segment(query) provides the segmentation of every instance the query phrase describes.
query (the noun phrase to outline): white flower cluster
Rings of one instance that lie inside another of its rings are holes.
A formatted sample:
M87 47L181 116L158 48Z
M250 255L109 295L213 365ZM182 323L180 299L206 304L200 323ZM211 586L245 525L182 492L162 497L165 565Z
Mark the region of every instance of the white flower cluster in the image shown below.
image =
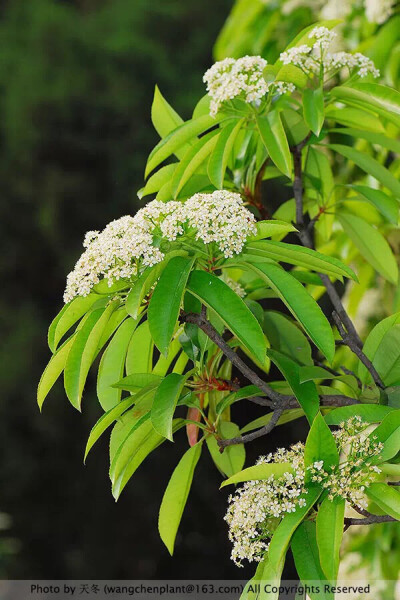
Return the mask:
M223 103L238 97L243 98L247 103L258 102L273 88L274 93L279 95L294 90L293 84L287 84L281 81L279 86L272 83L267 83L263 76L263 71L267 64L266 60L259 56L246 56L236 60L232 58L227 58L214 64L204 75L203 80L207 85L207 90L211 98L210 109L210 113L213 117L218 113Z
M323 467L323 461L319 461L309 468L313 482L319 483L330 492L328 496L331 500L336 496L342 497L352 505L366 510L368 504L364 492L366 487L374 480L376 474L381 472L377 466L371 465L371 460L381 452L383 445L367 434L368 427L359 416L355 416L345 422L341 423L339 429L333 433L340 456L340 465L325 471Z
M304 505L304 498L299 497L305 492L304 481L305 477L304 462L304 445L300 443L288 449L279 449L275 454L270 454L266 457L260 457L256 464L273 463L290 463L296 474L285 473L283 477L277 478L273 475L266 480L246 482L234 495L229 497L229 506L225 519L229 526L229 538L233 543L231 557L237 566L242 566L242 560L246 559L250 562L255 561L259 562L268 549L268 541L271 537L281 517L286 513L293 512L298 505Z
M295 473L285 473L280 479L273 476L266 480L249 481L237 490L234 495L229 497L229 506L225 519L229 526L229 538L233 543L231 558L238 566L242 566L242 560L260 561L268 548L268 543L281 519L286 513L294 512L298 506L305 506L305 500L303 496L306 492L305 483L306 471L311 477L311 481L328 490L330 500L338 496L361 508L365 508L366 504L364 492L380 469L371 465L371 461L382 449L382 445L367 433L369 426L359 417L354 417L342 423L334 435L340 457L340 464L325 471L323 460L317 461L306 469L304 463L304 444L299 443L288 449L280 449L275 453L259 459L257 464L270 463L289 463Z
M366 16L368 21L379 24L383 23L392 15L394 6L396 2L393 0L365 0L365 6Z
M281 54L280 59L285 66L291 64L299 68L308 75L320 75L322 66L324 74L330 77L342 68L347 67L351 73L357 74L362 78L370 74L377 78L380 74L378 69L376 69L372 60L360 53L351 54L343 51L339 52L331 53L327 51L335 38L336 34L324 27L316 27L310 33L308 37L316 41L311 45L304 44L300 46L291 48Z
M228 277L226 280L226 284L241 298L243 298L246 296L246 292L242 285L238 282L233 279Z
M173 241L184 234L191 235L207 244L215 243L226 258L241 252L247 237L256 233L255 216L245 208L240 195L226 191L216 191L211 194L196 194L185 203L177 202L164 203L154 200L138 211L135 216L125 216L108 224L102 232L92 231L86 234L84 244L86 249L67 278L64 302L68 302L76 296L87 296L93 287L104 277L110 286L120 279L135 277L139 273L141 267L151 266L162 261L165 255L155 244L154 239L155 233L169 241Z
M282 13L286 15L290 14L299 7L310 7L313 11L316 17L327 19L346 18L352 11L353 7L360 4L358 0L284 0L282 7ZM365 13L367 20L373 23L380 24L384 23L392 14L395 3L395 0L364 0ZM264 0L267 4L269 0Z

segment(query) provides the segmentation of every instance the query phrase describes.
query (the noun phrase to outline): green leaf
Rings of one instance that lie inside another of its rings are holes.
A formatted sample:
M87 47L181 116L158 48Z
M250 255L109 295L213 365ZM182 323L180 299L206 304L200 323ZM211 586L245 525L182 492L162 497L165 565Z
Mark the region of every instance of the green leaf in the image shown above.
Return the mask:
M332 502L327 496L321 504L317 513L316 526L316 533L320 562L322 569L330 583L334 585L336 583L340 559L340 550L343 534L344 522L345 502L344 498L336 497Z
M119 403L104 414L100 418L91 430L87 443L85 451L84 459L85 463L88 454L93 446L108 427L136 402L136 396L130 396Z
M392 173L378 162L377 160L366 154L359 151L352 147L338 144L329 144L328 147L338 153L355 163L358 167L379 181L384 186L390 190L397 198L400 198L400 183Z
M397 313L386 318L381 321L372 329L365 342L363 350L367 357L373 362L376 354L386 335L395 325L400 323L400 312ZM364 384L371 380L371 377L369 372L363 364L359 363L358 368L358 374L361 380Z
M345 276L357 281L357 277L352 269L334 257L328 256L316 251L294 244L269 240L262 240L264 241L250 242L246 243L245 252L271 259L279 262L284 262L302 267L337 277Z
M340 407L333 410L325 416L325 422L329 425L338 425L342 422L345 421L354 416L360 416L364 422L371 423L377 423L383 420L388 414L394 410L394 409L388 406L365 404L363 405L355 405Z
M147 162L145 174L145 177L172 154L176 153L177 150L181 149L183 145L194 138L199 134L204 132L218 122L216 119L208 115L197 118L188 121L180 125L159 142L150 154Z
M126 359L126 374L129 375L136 373L146 373L151 372L154 346L152 337L150 333L148 319L136 329L131 339L128 349Z
M384 448L373 462L381 462L386 461L397 455L400 449L400 410L394 410L385 416L382 422L370 435L371 438L384 444Z
M324 93L322 88L312 89L308 88L303 91L303 110L305 122L311 130L316 136L319 136L321 130L324 122Z
M336 375L334 375L325 369L321 367L317 366L307 366L303 367L300 367L299 372L300 383L303 383L309 381L317 380L332 379L336 378Z
M148 318L150 330L154 342L160 351L166 356L168 352L168 347L175 329L185 288L194 260L178 256L171 259L163 271L156 287L152 295L148 310Z
M289 385L305 413L310 424L312 423L319 410L319 398L315 384L311 380L304 383L300 382L300 366L290 358L274 350L268 349L268 355L279 369L289 384Z
M290 463L264 463L249 467L235 474L223 482L220 487L224 487L228 485L249 481L261 480L265 480L272 476L280 478L285 473L295 473Z
M161 382L162 377L158 374L150 373L132 373L119 381L113 384L113 387L124 390L132 392L136 392L143 388L148 386L152 384L156 388Z
M189 278L187 289L196 297L207 306L216 312L220 318L246 348L264 365L266 355L266 340L261 328L257 320L243 301L233 290L217 277L204 271L193 271Z
M305 466L307 467L313 464L314 462L322 460L324 469L326 471L332 466L337 466L339 463L339 456L334 437L321 414L319 413L315 418L306 441L304 454Z
M387 514L400 521L400 493L392 487L384 483L372 483L366 488L365 492L370 499L372 500Z
M165 99L162 95L157 85L155 87L154 96L151 111L152 122L157 132L162 139L164 137L179 126L183 124L183 120Z
M248 265L254 271L276 292L305 330L308 335L330 362L332 362L335 352L335 344L331 327L320 307L299 282L288 273L276 265L264 263L253 264L249 262L244 264Z
M288 355L300 364L313 365L313 361L311 355L311 348L307 339L298 326L290 320L287 316L275 311L266 311L264 314L264 328L272 348L279 351L284 354Z
M229 394L219 402L216 408L216 416L220 415L230 406L234 403L242 399L247 398L263 395L263 393L260 389L253 385L250 385Z
M354 83L351 87L347 86L339 86L334 88L329 94L343 102L367 108L374 111L390 120L398 126L400 126L400 93L396 90L379 84L371 83L364 83Z
M289 178L292 176L292 159L285 131L278 111L274 110L268 113L266 117L256 117L256 121L259 133L267 151L271 159L281 172Z
M322 489L315 487L310 487L307 494L301 496L305 501L305 505L301 507L297 506L296 511L285 515L275 531L270 543L268 554L271 567L277 569L282 560L282 559L286 552L293 534L321 494Z
M91 294L85 297L79 296L73 299L72 301L65 305L52 322L49 328L48 335L48 344L50 349L54 354L60 341L65 334L92 306L99 298L97 294Z
M97 309L90 314L82 328L77 332L67 358L64 370L64 385L68 398L73 406L79 410L81 406L81 400L84 387L89 370L98 352L101 338L108 321L113 311L117 308L119 301L109 303L106 309Z
M297 572L302 583L309 586L308 594L311 600L333 600L333 595L329 591L325 591L325 586L327 583L326 578L322 570L320 562L316 537L316 524L312 521L305 521L299 525L292 538L291 547ZM317 585L309 585L309 581ZM318 592L315 588L319 588Z
M203 136L198 140L188 149L175 171L172 179L171 188L171 192L174 199L177 199L182 189L208 157L215 147L219 136L219 130L215 130Z
M358 128L361 122L365 130L376 132L384 132L385 130L379 118L375 115L367 111L356 108L352 108L346 105L342 108L338 108L332 104L326 106L326 117L335 120L336 122L348 127Z
M69 352L74 341L75 334L67 340L64 343L54 354L47 365L39 381L37 392L37 402L40 409L41 409L45 399L60 375L63 371L66 363Z
M386 386L390 386L397 385L400 381L400 324L396 324L387 332L378 347L373 360L373 364L381 377Z
M393 138L387 137L386 135L376 132L366 131L365 129L349 128L335 128L329 131L353 137L356 139L363 139L369 142L373 145L379 145L391 151L396 153L400 153L400 142Z
M172 441L172 422L175 409L185 383L186 377L175 373L171 373L164 378L157 389L151 411L151 419L154 429L161 435Z
M297 231L295 227L291 224L284 221L276 220L267 220L263 221L259 221L256 225L257 229L257 234L253 236L248 237L247 240L248 242L260 240L277 235L286 234L290 232Z
M192 482L195 468L201 455L202 444L200 443L188 449L179 462L172 475L164 494L160 509L158 525L160 536L171 555L173 554L175 539L186 503Z
M208 449L215 464L221 473L229 478L243 469L246 455L244 444L239 444L228 446L225 448L223 453L221 453L216 438L213 436L208 436L206 439ZM239 427L234 423L226 421L220 421L219 428L222 439L229 439L239 435Z
M233 148L237 136L244 123L244 119L240 119L239 121L236 120L224 126L219 135L218 140L212 152L208 165L208 173L210 180L217 189L223 189L224 185L224 179L226 170Z
M137 193L138 198L141 199L145 196L158 192L165 185L170 182L177 167L177 163L172 163L161 168L149 178L144 187L140 189Z
M123 375L125 362L129 343L138 323L138 322L130 318L123 322L114 335L103 355L99 366L97 382L97 395L103 410L107 411L116 405L119 401L121 397L121 390L111 386L118 382Z
M365 221L365 220L351 214L341 212L337 217L345 232L350 238L363 257L386 279L392 283L397 283L398 279L398 269L396 260L388 243L380 232Z
M359 185L354 185L351 187L365 198L391 223L397 225L399 212L399 204L397 200L380 190L365 186Z

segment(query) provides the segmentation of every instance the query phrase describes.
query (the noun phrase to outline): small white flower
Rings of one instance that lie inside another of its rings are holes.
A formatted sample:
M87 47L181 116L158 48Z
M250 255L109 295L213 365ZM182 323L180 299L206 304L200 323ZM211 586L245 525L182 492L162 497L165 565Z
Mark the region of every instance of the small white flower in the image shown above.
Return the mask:
M365 0L365 6L366 16L369 21L374 23L381 24L385 22L392 14L395 3L395 0Z

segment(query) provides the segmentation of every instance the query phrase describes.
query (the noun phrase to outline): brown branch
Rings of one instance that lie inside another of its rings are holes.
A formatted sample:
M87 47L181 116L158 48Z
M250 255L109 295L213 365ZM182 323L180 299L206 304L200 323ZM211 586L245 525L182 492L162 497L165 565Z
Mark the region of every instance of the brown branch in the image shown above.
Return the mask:
M382 389L386 388L374 366L368 357L364 353L361 348L357 345L352 335L345 331L340 318L335 310L332 314L333 319L335 323L339 333L345 343L350 349L359 359L369 371L376 385Z
M184 314L180 317L183 321L197 325L222 351L230 361L248 380L259 388L269 399L273 401L274 405L279 405L285 398L285 396L275 391L254 372L237 354L218 333L210 322L202 314L192 313Z
M397 482L388 482L388 485L393 486L400 486L400 481L395 481Z
M304 225L303 204L303 190L302 167L302 151L308 139L307 137L303 142L291 148L294 164L294 176L293 187L296 209L296 226L298 230L298 235L303 246L314 249L314 245L310 233L310 229ZM326 274L319 274L334 308L339 315L347 330L354 340L357 345L361 347L362 343L353 323L345 310L339 295L336 290L335 287Z
M398 520L393 517L389 515L373 515L364 511L369 515L364 518L358 519L360 518L353 518L345 517L344 522L347 530L348 526L356 525L368 525L389 522L398 522Z
M270 433L278 423L279 419L283 412L283 409L279 408L272 413L270 421L263 427L251 433L228 439L222 439L218 440L218 444L220 448L221 453L225 447L233 445L243 444L254 440Z

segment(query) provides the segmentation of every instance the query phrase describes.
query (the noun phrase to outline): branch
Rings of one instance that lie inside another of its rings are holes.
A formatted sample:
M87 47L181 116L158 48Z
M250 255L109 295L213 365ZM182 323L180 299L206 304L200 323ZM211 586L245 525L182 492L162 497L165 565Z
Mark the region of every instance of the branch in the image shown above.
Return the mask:
M248 380L259 388L269 399L273 401L274 406L278 405L287 398L285 396L275 391L254 372L237 354L218 333L210 322L205 318L203 314L192 313L184 314L180 317L183 321L197 325L222 351L230 361Z
M389 522L398 522L398 520L388 515L372 515L366 511L364 512L368 515L364 518L353 518L345 517L344 522L347 530L348 526L356 525L368 525Z
M340 335L345 343L350 349L359 359L369 371L376 385L382 389L386 388L374 366L370 360L356 343L353 337L344 329L340 318L338 314L334 311L332 314L332 316Z
M218 440L218 444L220 447L220 451L222 452L224 448L231 445L235 445L249 442L254 440L265 435L269 434L272 430L278 423L279 419L283 412L283 409L280 408L275 410L272 414L270 421L263 427L251 433L244 435L239 436L235 438L226 439L222 439Z
M310 233L310 229L304 225L303 204L303 191L302 168L302 151L308 139L307 137L303 142L291 148L294 164L294 174L293 189L296 207L296 224L300 240L304 246L314 250L314 245ZM329 297L336 311L357 345L361 347L362 343L353 323L348 315L334 286L326 274L319 274Z

